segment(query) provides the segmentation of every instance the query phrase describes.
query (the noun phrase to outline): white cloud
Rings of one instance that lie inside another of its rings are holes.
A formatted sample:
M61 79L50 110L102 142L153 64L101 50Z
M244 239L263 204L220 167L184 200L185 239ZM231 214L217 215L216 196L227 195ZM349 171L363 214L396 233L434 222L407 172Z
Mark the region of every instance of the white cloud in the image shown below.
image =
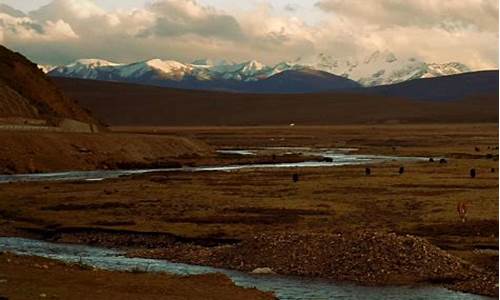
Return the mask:
M58 42L72 40L78 38L78 36L73 30L70 25L62 20L41 22L36 22L27 17L14 17L1 13L0 14L0 18L1 24L0 29L2 41L7 43L11 40L21 40L32 42Z
M334 13L337 17L363 24L374 24L380 27L409 27L416 26L421 28L438 27L451 30L459 30L463 28L474 28L478 30L497 31L498 23L498 1L492 0L448 0L444 1L434 0L408 0L404 1L396 0L372 0L368 1L360 0L320 0L316 5L321 9L328 12Z
M188 61L203 57L242 60L256 59L270 63L302 57L309 57L322 52L335 56L356 56L379 50L389 49L399 55L415 56L431 62L459 61L468 64L473 68L490 68L498 66L498 2L490 0L409 0L405 1L389 0L321 0L315 6L327 16L323 21L310 25L300 18L299 9L292 14L276 14L270 1L257 1L253 9L228 12L191 0L155 0L143 7L130 10L106 11L90 0L54 0L47 5L26 15L16 15L5 13L12 10L5 8L0 11L0 33L3 43L23 53L40 63L65 63L76 58L95 57L117 61L128 62L157 57Z
M498 1L492 0L448 0L444 1L430 0L409 0L405 1L391 0L373 0L369 1L355 0L321 0L315 5L335 18L328 27L349 29L358 40L358 49L388 49L399 54L415 56L428 61L440 62L449 61L457 61L468 64L472 68L476 69L491 68L498 68Z

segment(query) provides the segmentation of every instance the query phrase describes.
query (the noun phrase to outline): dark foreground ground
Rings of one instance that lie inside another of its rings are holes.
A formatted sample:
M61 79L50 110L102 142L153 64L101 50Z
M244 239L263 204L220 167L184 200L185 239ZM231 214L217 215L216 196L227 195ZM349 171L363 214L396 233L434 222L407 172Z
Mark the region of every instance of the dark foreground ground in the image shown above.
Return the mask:
M128 248L131 255L153 257L250 271L257 267L269 267L278 273L354 281L364 284L409 284L419 282L433 283L468 292L496 296L498 292L498 128L496 124L471 124L465 125L288 127L284 128L155 128L155 134L176 134L201 140L214 148L247 148L269 146L355 147L362 153L433 157L435 161L404 163L405 173L399 174L400 162L391 162L370 166L373 174L365 176L365 166L349 166L330 168L248 170L226 173L160 173L98 182L20 183L3 185L0 191L0 234L6 236L23 236L49 240ZM467 221L462 223L455 209L460 201L466 203L468 210ZM121 128L115 130L151 133L151 128ZM291 179L293 173L298 173L301 179L295 184ZM470 168L476 168L477 178L470 178ZM441 157L446 157L446 163L438 163Z
M237 287L225 275L217 274L183 277L160 274L113 272L97 270L77 265L69 265L39 258L14 256L10 254L0 254L0 299L20 300L25 299L101 299L105 300L120 299L171 299L175 300L198 299L202 300L209 299L217 300L222 299L243 299L254 300L275 299L272 295L252 289L245 289Z

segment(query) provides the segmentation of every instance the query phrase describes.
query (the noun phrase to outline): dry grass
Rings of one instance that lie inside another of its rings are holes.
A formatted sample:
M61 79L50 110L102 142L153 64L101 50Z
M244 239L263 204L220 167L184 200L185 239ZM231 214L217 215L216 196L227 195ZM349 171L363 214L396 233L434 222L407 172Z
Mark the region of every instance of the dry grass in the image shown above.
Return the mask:
M4 234L18 232L21 227L49 228L54 229L71 226L108 228L150 232L166 232L189 237L244 238L256 232L292 230L302 232L329 232L368 228L412 234L425 237L443 248L470 251L478 247L498 249L498 174L490 172L492 167L498 169L498 162L485 156L490 153L497 157L498 135L496 125L422 126L342 127L275 129L180 129L180 133L189 134L219 147L247 147L266 144L270 136L283 135L289 146L300 145L330 147L341 144L345 147L359 147L361 152L401 155L431 155L435 157L448 157L453 152L455 156L445 164L434 162L405 163L405 174L398 175L399 163L372 165L372 176L364 176L364 166L353 166L291 170L244 170L236 172L182 173L157 174L82 184L74 183L37 183L4 185L0 191L0 206ZM463 225L457 215L456 205L462 201L469 203L468 222ZM478 173L475 179L469 178L469 170L474 167ZM300 173L300 182L292 183L292 173ZM473 159L467 154L476 154Z

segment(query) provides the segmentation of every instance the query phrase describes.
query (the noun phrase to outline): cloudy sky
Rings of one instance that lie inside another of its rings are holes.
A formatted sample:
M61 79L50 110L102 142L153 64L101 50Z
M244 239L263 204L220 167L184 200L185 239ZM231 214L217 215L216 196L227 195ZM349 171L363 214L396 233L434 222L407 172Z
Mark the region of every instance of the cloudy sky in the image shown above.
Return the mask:
M251 0L247 1L219 0L0 0L0 43L21 52L36 62L46 64L64 64L79 58L100 58L118 62L130 62L152 58L171 59L187 62L200 58L218 59L223 58L238 61L254 59L271 64L300 57L304 60L311 59L321 52L339 58L356 57L361 58L377 50L389 50L399 56L420 58L425 61L441 63L455 61L464 63L473 69L498 68L498 0Z

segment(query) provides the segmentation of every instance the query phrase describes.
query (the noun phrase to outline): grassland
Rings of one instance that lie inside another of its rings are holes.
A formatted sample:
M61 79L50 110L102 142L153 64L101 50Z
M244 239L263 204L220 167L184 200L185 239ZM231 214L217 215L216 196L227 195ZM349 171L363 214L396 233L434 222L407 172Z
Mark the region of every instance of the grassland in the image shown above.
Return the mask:
M247 148L269 146L345 147L359 149L358 153L388 154L396 156L420 156L436 160L404 163L405 173L399 174L400 162L390 162L369 166L373 174L365 176L365 166L349 166L326 168L247 170L232 172L180 173L161 173L109 180L101 182L17 183L4 185L0 191L0 208L1 234L37 237L59 241L139 248L160 249L175 243L192 243L208 246L247 240L258 234L275 234L285 232L305 234L325 234L354 232L358 230L371 230L417 236L487 272L498 275L498 129L496 124L457 125L373 126L211 128L155 128L155 135L174 134L196 138L216 148ZM463 224L455 211L459 202L468 203L467 221ZM114 128L118 131L151 134L152 128ZM298 173L301 179L295 184L291 179L293 173ZM469 172L474 167L477 172L476 178L471 178ZM446 158L447 163L439 163L439 158Z

